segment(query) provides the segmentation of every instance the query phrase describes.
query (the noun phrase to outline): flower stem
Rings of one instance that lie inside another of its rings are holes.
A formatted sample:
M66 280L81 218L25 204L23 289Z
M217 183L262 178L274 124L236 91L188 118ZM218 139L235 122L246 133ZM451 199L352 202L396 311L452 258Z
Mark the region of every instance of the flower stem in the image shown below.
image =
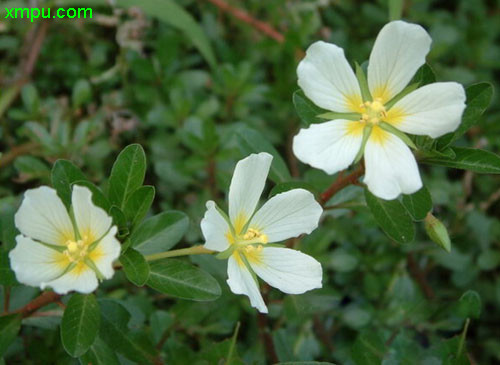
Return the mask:
M146 261L153 261L165 258L182 256L200 254L211 254L216 251L209 250L203 247L203 245L197 245L192 247L182 249L174 250L147 255L145 257Z

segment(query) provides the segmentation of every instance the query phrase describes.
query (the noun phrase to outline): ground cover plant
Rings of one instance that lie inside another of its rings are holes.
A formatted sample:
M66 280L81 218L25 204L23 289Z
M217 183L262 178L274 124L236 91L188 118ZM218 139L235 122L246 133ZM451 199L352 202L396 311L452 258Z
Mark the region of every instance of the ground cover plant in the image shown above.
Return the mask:
M500 362L500 224L498 218L500 206L500 107L496 94L500 64L500 3L496 0L466 1L408 0L350 1L130 0L58 0L54 1L5 1L0 14L0 364L403 364L492 364ZM32 9L59 10L70 16L43 18ZM72 9L88 9L85 16L71 17Z

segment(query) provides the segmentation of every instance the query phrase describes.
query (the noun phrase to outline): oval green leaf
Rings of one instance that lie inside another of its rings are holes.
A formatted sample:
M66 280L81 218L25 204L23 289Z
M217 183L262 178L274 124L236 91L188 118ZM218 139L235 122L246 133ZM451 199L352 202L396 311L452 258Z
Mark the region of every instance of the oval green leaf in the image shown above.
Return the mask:
M427 213L431 211L432 207L432 199L430 193L426 187L422 187L420 190L413 194L409 195L403 195L402 202L404 206L410 214L415 221L420 221L424 219L427 215Z
M132 193L125 203L124 213L126 218L133 226L141 222L149 210L151 206L154 199L155 193L155 188L152 186L142 186Z
M398 200L390 200L390 201L378 198L365 189L365 197L367 204L377 223L388 236L399 243L406 243L410 242L414 239L415 231L412 219L405 208L403 206Z
M111 300L99 300L101 311L101 324L99 333L99 337L112 349L122 354L129 359L140 364L148 364L153 363L154 357L156 356L154 347L149 342L141 340L136 340L128 327L129 322L131 317L129 312L120 304Z
M69 208L71 204L71 195L72 193L71 186L74 182L79 181L83 181L87 180L87 179L81 170L71 162L67 160L57 160L54 165L52 169L51 176L52 184L56 191L59 196L65 205Z
M208 301L217 299L221 293L221 289L217 281L211 275L192 265L184 261L172 259L164 259L150 263L150 275L146 285L162 293L184 299L188 299L198 301Z
M13 315L0 316L0 359L17 335L21 327L21 323L22 317L20 314L11 314Z
M146 168L146 158L143 148L138 144L133 144L126 147L121 151L113 165L109 181L109 185L108 196L111 203L123 210L126 201L133 192L142 186L144 180Z
M78 357L86 353L96 338L99 329L100 321L100 313L98 304L95 298L92 294L86 295L76 293L71 297L64 312L61 324L61 338L63 346L67 353L73 357Z
M500 156L488 151L479 149L456 147L451 147L451 148L455 154L455 158L451 158L443 156L438 156L424 159L422 162L429 164L473 171L479 173L500 174Z
M143 254L150 254L168 250L177 244L186 232L189 225L189 219L183 212L177 211L166 211L147 219L135 229L130 238L131 242L131 246L135 248Z
M239 142L238 145L242 154L247 155L254 153L267 152L273 156L273 160L270 169L269 178L276 183L278 183L291 180L291 176L286 164L278 152L270 142L266 138L266 137L256 130L243 126L239 126L236 132L237 137Z
M144 256L134 249L133 248L129 248L121 255L119 260L123 266L124 271L126 276L132 283L138 286L143 286L148 279L150 271L148 262L145 260Z

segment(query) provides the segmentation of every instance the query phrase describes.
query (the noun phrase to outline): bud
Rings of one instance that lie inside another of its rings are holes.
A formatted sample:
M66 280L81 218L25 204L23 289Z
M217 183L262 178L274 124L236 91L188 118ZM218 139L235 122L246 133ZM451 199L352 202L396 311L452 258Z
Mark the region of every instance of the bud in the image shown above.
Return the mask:
M433 241L444 249L448 252L452 251L451 250L451 244L449 236L446 228L443 223L430 213L428 213L425 219L425 229L428 235L431 239Z

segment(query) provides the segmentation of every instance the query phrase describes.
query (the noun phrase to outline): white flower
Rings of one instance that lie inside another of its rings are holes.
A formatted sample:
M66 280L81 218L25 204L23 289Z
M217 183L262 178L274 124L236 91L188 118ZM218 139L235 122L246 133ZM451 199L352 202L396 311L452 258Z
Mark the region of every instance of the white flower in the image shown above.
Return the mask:
M302 129L294 139L293 148L295 154L301 161L332 174L350 166L363 147L366 170L364 181L372 193L384 199L395 199L400 193L411 194L420 189L422 184L414 156L398 134L404 139L403 132L418 135L426 135L435 138L455 130L460 123L465 104L465 92L460 84L453 82L442 82L426 85L405 95L392 105L387 103L403 91L419 68L425 63L425 58L430 49L431 38L421 26L400 21L394 21L384 26L377 37L369 59L367 82L371 98L363 99L360 85L353 71L345 58L343 50L335 45L319 41L309 47L305 57L298 66L298 83L308 98L321 108L340 113L351 113L352 118L331 118L336 119ZM369 137L363 141L363 134Z
M26 191L22 204L15 216L15 224L21 233L16 237L17 245L9 254L11 265L19 282L31 286L50 287L61 295L73 290L83 293L89 293L97 289L98 279L110 279L114 273L112 263L119 257L121 245L115 237L117 229L111 226L112 220L103 209L94 206L89 189L79 186L73 186L71 211L70 215L54 189L44 186Z
M322 286L322 269L320 263L313 258L293 249L274 247L269 244L312 232L317 226L323 210L310 192L302 189L294 189L274 196L255 212L260 197L262 193L272 160L272 156L266 152L251 155L237 163L229 190L229 216L222 212L213 201L207 202L207 210L200 225L206 242L204 247L208 249L223 252L229 256L228 265L228 283L233 293L247 295L250 299L251 305L263 313L267 313L267 308L259 291L255 273L270 285L286 293L297 294Z

